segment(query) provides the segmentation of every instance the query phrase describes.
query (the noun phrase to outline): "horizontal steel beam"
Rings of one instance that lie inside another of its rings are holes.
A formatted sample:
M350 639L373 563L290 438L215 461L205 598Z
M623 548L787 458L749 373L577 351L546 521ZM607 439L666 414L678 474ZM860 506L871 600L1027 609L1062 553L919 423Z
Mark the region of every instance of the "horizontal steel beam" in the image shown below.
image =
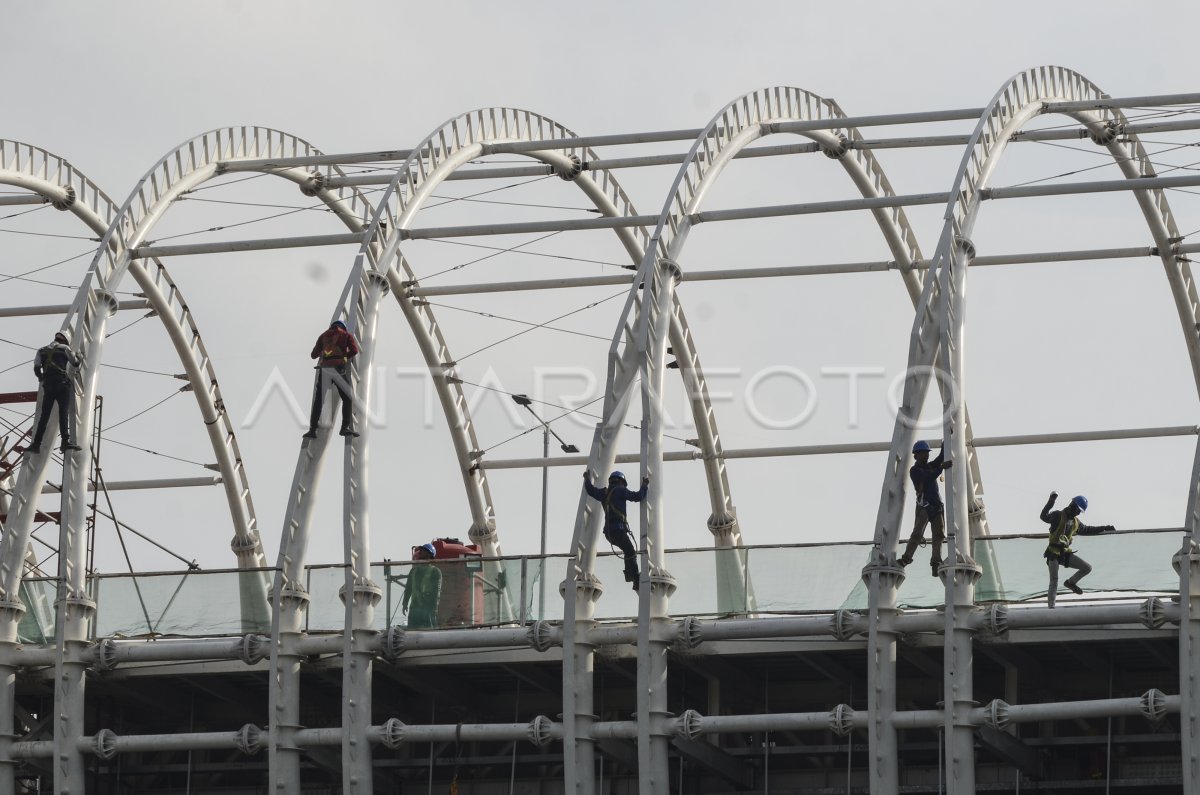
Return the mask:
M361 233L343 233L337 234L270 238L209 243L160 246L150 245L136 248L131 251L130 256L134 259L265 250L306 247L341 245L361 245L364 239Z
M1151 438L1197 435L1200 431L1197 426L1172 426L1163 427L987 437L976 437L969 445L977 448L1022 445ZM887 452L891 445L889 441L730 449L725 450L722 456L723 460L876 452ZM578 466L584 466L589 462L586 455L575 455L549 458L531 458L487 460L480 461L476 466L486 470ZM663 461L690 461L703 459L703 451L671 451L663 454ZM639 454L621 454L616 457L616 463L639 463Z
M631 283L636 275L632 273L598 276L422 287L412 282L407 293L414 297L428 297L619 285ZM680 279L684 282L810 276L836 274L883 272L899 269L899 264L895 260L887 261L691 271L684 271ZM973 267L1000 265L1084 261L1105 259L1157 257L1159 253L1156 246L1026 253L1006 255L978 256L969 263ZM1177 246L1179 254L1200 252L1200 243ZM928 269L928 261L918 261L911 266L914 270Z
M45 204L49 202L49 199L39 194L32 194L28 195L8 196L0 196L0 206L11 206L34 205Z
M686 216L693 224L750 219L915 206L945 204L951 195L943 192L782 205L762 206L697 212ZM657 216L634 216L423 228L400 230L403 239L439 239L457 237L554 232L653 226L659 221ZM1129 191L1200 186L1200 175L1176 177L1150 177L1141 179L1086 182L1037 186L988 188L980 192L981 199L1004 199L1115 191Z
M156 489L220 485L224 479L219 475L212 476L114 481L106 481L105 488L110 491ZM47 483L42 489L42 493L61 493L61 487ZM89 491L95 491L94 483L89 482Z
M490 144L490 152L498 154L550 150L559 150L680 141L693 141L705 131L701 128L589 136ZM796 132L971 120L976 120L986 111L984 107L940 111L870 115L770 124L770 132ZM364 152L220 161L218 165L222 172L344 164L386 162L408 159L414 150L380 150ZM1044 113L1059 113L1108 108L1194 104L1200 102L1200 94L1191 93L1102 99L1071 102L1046 103Z
M11 317L53 315L65 315L71 308L71 304L59 304L55 305L0 307L0 318ZM118 302L117 310L131 310L152 309L151 303L145 299L131 299Z
M919 136L856 140L849 143L849 149L868 150L961 146L969 142L970 134ZM480 167L459 169L448 176L447 180L505 179L546 176L556 173L550 165L531 162L528 166ZM618 158L599 158L581 163L584 170L594 172L627 168L650 167L682 164L687 158L687 153ZM815 142L788 145L747 147L734 155L734 159L769 157L821 152L821 146ZM1085 139L1091 134L1085 126L1065 129L1023 131L1014 134L1013 142L1043 142ZM1126 136L1200 129L1200 119L1126 125L1121 132ZM395 178L395 171L328 178L325 184L331 188L358 186L388 185Z

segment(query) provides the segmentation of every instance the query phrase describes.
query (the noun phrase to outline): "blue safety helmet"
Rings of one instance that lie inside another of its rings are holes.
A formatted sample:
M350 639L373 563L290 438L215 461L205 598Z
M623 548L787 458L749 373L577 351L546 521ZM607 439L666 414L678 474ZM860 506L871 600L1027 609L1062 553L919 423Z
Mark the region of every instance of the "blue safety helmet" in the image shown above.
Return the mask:
M925 440L920 440L915 443L911 451L915 454L921 452L930 452L931 449L929 444Z
M615 481L627 482L625 475L620 471L613 471L608 478L610 482Z
M436 556L436 550L432 543L426 543L417 548L427 551L431 556Z
M1077 507L1080 512L1086 511L1088 507L1088 502L1085 496L1077 495L1070 502Z
M346 329L346 325L342 320L337 320L332 322L330 328L339 327L344 330Z

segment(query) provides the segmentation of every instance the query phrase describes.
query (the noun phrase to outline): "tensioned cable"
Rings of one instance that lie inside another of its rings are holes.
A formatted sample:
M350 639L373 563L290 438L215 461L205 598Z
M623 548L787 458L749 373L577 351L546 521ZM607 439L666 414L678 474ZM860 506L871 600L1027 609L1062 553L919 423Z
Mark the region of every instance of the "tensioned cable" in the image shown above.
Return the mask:
M175 390L164 398L142 410L114 424L107 426L106 431L110 431L143 415L185 391L186 387Z
M538 326L531 322L476 310L439 303L429 302L428 305L446 309L477 315L482 317L496 319L529 326L536 326L548 330L568 334L586 337L607 342L611 341L610 337L545 325Z
M505 185L471 194L465 196L445 199L435 204L427 205L421 209L432 209L456 202L473 199L479 196L488 195L497 192L536 183L548 179L554 175L545 175L518 182Z
M98 243L102 241L99 238L86 236L36 232L22 230L4 229L0 229L0 233L4 233L33 236L54 238L84 240Z
M603 419L603 417L583 410L585 408L601 400L603 396L598 397L573 409L569 409L565 406L531 398L526 395L521 395L521 397L541 406L546 406L562 410L564 413L544 421L549 424L575 413L595 419ZM541 425L536 425L485 449L480 453L485 453L501 445L525 435L537 429ZM463 380L462 383L478 388L512 397L516 394L501 389ZM689 440L664 433L664 437L687 444ZM640 425L629 423L622 423L623 427L635 430L642 430Z
M5 216L0 216L0 221L6 220L29 214L35 212L46 209L48 207L52 206L48 200L46 203L28 210L21 211Z
M117 365L105 362L101 362L101 366L116 369L175 378L175 374ZM0 338L0 342L7 343L12 345L30 350L39 350L38 347L27 345L3 338ZM5 372L30 362L23 362L0 372Z
M601 212L598 208L517 202L510 202L495 200L478 199L467 197L450 197L433 194L430 198L447 199L451 201L464 201L472 203L478 203L544 209L554 209L593 213L597 214Z
M536 324L527 329L499 340L469 353L463 356L457 357L457 361L461 362L470 357L540 328L544 328L549 324L581 312L594 308L614 299L628 294L628 289L622 289L609 297L593 302L561 315L550 319L540 324Z
M85 251L66 259L60 260L54 263L17 274L0 274L0 283L15 279L29 281L36 283L50 284L24 278L31 274L39 272L68 263L94 253L96 248L91 248Z
M1137 158L1131 157L1117 159L1111 157L1107 150L1103 151L1075 147L1047 141L1036 141L1036 143L1077 152L1093 154L1107 158L1105 162L1094 166L1086 167L1045 177L1014 184L1010 187L1017 187L1045 182L1063 177L1096 170L1126 162L1141 161ZM1182 144L1163 150L1148 154L1148 158L1187 147L1193 144ZM1164 163L1157 163L1151 160L1151 164L1169 170L1176 170L1180 167L1174 167Z
M521 251L523 255L559 259L580 262L588 264L608 265L628 270L637 268L627 263L619 263L543 252ZM502 253L510 252L514 249L468 242L446 238L426 238L425 241L492 250Z
M157 316L157 312L151 311L127 324L105 335L106 339L116 335L149 318Z
M306 211L324 207L323 203L291 209L284 212L240 222L226 224L195 231L155 238L152 243L160 243L164 241L241 227L292 215ZM364 194L372 193L383 189L373 189L368 191L363 191Z
M109 438L108 436L103 433L101 435L105 442L144 452L149 454L198 466L209 470L209 465L200 462L179 457L144 448L128 443Z
M418 277L418 280L423 282L451 272L457 271L469 266L498 256L505 253L510 253L529 245L545 240L561 233L560 231L554 231L522 243L516 244L510 247L496 250L494 253L468 261L444 270L422 277Z

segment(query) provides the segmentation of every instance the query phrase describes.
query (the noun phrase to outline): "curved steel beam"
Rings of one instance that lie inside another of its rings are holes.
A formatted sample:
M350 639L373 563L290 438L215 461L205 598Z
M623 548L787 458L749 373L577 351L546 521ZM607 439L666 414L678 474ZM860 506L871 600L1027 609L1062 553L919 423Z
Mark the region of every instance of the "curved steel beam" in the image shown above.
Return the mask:
M944 400L944 435L950 454L961 459L966 452L965 415L961 409L965 389L962 347L967 264L974 251L969 238L979 212L981 195L1012 137L1053 102L1087 101L1099 104L1108 97L1083 76L1059 66L1035 68L1014 77L996 93L973 132L956 175L942 231L910 337L909 371L881 495L876 534L876 559L864 574L880 575L873 585L872 623L894 609L894 556L904 492L904 463L914 430L903 418L917 416L929 386L929 373L937 359L950 366L945 374L957 385L958 399ZM974 791L974 740L959 719L971 700L970 665L971 638L965 620L974 600L974 582L979 573L968 546L956 549L957 539L968 538L971 510L969 472L948 470L946 522L952 557L942 572L947 587L946 740L949 759L947 782L950 794ZM1161 255L1183 328L1193 371L1200 392L1200 340L1197 335L1200 305L1188 263L1178 253L1178 232L1163 190L1134 192ZM1067 112L1088 127L1095 143L1106 146L1127 178L1154 175L1153 167L1136 136L1121 137L1128 123L1118 109ZM884 792L894 792L898 782L894 762L876 764L877 760L893 759L894 735L877 743L872 733L872 779L886 782ZM871 644L877 657L895 641L876 638L873 627Z
M140 245L175 200L223 171L222 161L240 158L319 154L309 143L290 135L266 128L246 127L211 131L189 141L159 161L138 184L131 195L110 220L100 246L63 327L74 324L74 338L84 361L80 371L83 393L77 408L77 431L82 439L90 438L93 424L93 407L107 318L115 304L113 293L127 271L137 272L141 266L132 262L130 252ZM60 652L86 641L86 625L95 606L87 599L82 538L87 472L91 462L91 450L85 444L84 449L65 458L60 554L63 577L59 600ZM56 695L55 746L59 765L55 772L61 786L82 787L82 758L75 739L82 732L83 668L71 655L69 660L60 659ZM337 167L326 167L323 171L307 172L292 170L273 172L300 184L303 191L319 196L346 223L361 229L372 208L355 189L326 190L322 183L330 175L345 176ZM8 534L16 542L27 538L35 511L39 479L43 475L49 455L33 456L18 478L15 515ZM239 527L234 546L241 565L261 562L261 545L251 527ZM5 565L19 577L20 567L11 548L5 548ZM15 591L6 591L2 607L15 600ZM148 297L163 286L150 280ZM226 442L234 450L232 432ZM202 361L193 353L195 366Z

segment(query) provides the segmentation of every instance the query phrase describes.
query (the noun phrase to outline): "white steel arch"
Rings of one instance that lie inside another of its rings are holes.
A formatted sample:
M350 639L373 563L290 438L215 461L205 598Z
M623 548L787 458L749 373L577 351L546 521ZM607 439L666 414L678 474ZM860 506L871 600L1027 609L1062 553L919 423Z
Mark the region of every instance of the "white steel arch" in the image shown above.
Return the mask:
M503 143L576 137L570 130L538 114L516 109L488 108L453 118L426 138L400 168L382 198L335 316L341 313L366 328L374 328L374 315L361 310L372 287L369 275L384 275L416 338L430 371L450 428L472 515L469 537L480 545L486 558L501 555L487 475L478 465L479 447L454 362L431 307L411 294L419 281L398 248L415 215L431 192L458 168ZM282 650L298 637L306 598L299 584L303 569L309 520L327 434L321 430L317 439L301 447L281 544L278 592L290 596L277 614L276 647L287 660L272 660L272 697L277 705L294 705L298 659ZM350 462L365 462L370 427L362 422L359 436L347 444L347 562L356 561L352 577L348 573L347 592L367 598L379 589L370 583L366 539L367 520L365 478ZM609 171L589 171L585 162L596 158L591 150L581 149L584 159L572 152L546 150L525 153L530 157L548 163L562 179L575 182L604 216L636 215L628 197ZM719 436L695 349L681 306L674 304L670 325L706 460L719 460ZM299 778L298 758L283 737L272 734L272 778L286 790ZM732 528L728 483L722 467L719 472L708 467L710 493L722 495L713 507L722 524ZM648 241L644 228L614 230L634 262L640 259ZM369 786L369 754L353 774L349 764L343 774L346 787ZM356 401L365 406L364 378L355 378ZM370 626L369 613L356 613L363 632ZM369 357L359 356L352 367L359 373ZM369 693L359 695L358 703L366 705L369 720ZM352 738L348 731L343 756L348 760ZM729 513L719 513L716 505L729 505Z
M895 609L895 590L903 576L895 562L908 449L914 438L912 423L904 419L918 417L935 361L943 363L945 375L956 384L958 399L943 395L944 439L952 457L961 459L967 452L963 342L967 264L975 253L970 236L987 183L1011 139L1033 118L1047 111L1067 114L1089 127L1092 141L1107 148L1127 179L1154 176L1153 166L1135 135L1124 133L1128 123L1120 109L1103 107L1107 95L1080 74L1059 66L1043 66L1016 75L998 91L985 110L970 139L950 192L943 230L928 274L910 339L909 367L882 490L876 532L876 558L863 572L871 591L871 645L875 659L894 658L896 637L890 625ZM946 476L946 529L950 550L941 573L946 584L945 705L944 713L948 793L974 793L974 732L964 718L972 703L972 631L968 626L980 570L972 556L968 527L971 511L969 473L953 468ZM1200 325L1200 304L1187 260L1178 253L1179 234L1163 189L1134 191L1163 262L1182 323L1193 372L1200 389ZM872 681L871 777L890 795L898 786L895 751L895 729L888 721L895 708L893 687ZM1191 765L1197 764L1194 729L1184 731L1185 752ZM1056 103L1084 102L1097 109L1073 109ZM1186 726L1191 698L1182 698ZM890 695L891 703L878 703Z
M84 361L79 371L83 389L77 408L77 433L85 440L92 434L93 410L106 321L116 305L113 293L126 271L138 272L141 268L131 256L177 198L222 173L228 160L321 154L304 140L269 128L242 127L213 130L189 141L156 162L104 228L104 237L63 327L74 325L73 337ZM84 674L86 667L70 649L86 644L87 623L95 607L86 594L82 533L91 451L85 444L82 451L66 457L64 465L60 552L62 579L58 604L59 648L55 718L56 780L60 785L82 787L83 757L76 740L82 734ZM326 189L323 182L329 175L345 176L335 165L315 171L262 169L299 184L308 195L319 196L341 220L357 232L370 216L371 206L355 188ZM48 452L32 457L20 474L14 494L15 510L8 529L15 543L29 539L41 478L49 460ZM260 567L263 562L261 545L254 527L238 527L234 545L241 567ZM167 280L147 278L147 288L160 294L156 298L170 309L169 298L161 294ZM21 564L14 547L4 547L7 568L20 573ZM190 349L184 364L200 372L199 349ZM223 441L233 451L232 425ZM242 490L242 499L249 500L248 490ZM185 334L172 336L178 342Z
M640 272L621 320L624 329L637 322L648 337L638 344L648 370L642 372L643 406L642 441L643 465L653 472L661 459L661 395L653 385L661 382L661 335L651 331L658 321L644 311L635 322L629 318L638 283L651 279L673 281L679 276L650 269L655 257L669 264L668 271L678 271L677 262L704 197L728 163L755 140L781 131L782 122L848 118L836 102L796 87L774 87L753 92L731 102L706 126L680 167L652 238L656 246L646 248ZM865 199L897 195L872 152L857 145L864 140L857 127L846 126L845 134L836 128L798 133L817 142L826 156L839 161ZM615 439L626 411L636 361L617 353L618 331L611 349L604 413L604 434L598 434L590 454L589 466L600 473L611 467L615 453ZM652 587L650 604L639 617L644 626L650 614L656 619L666 619L666 599L674 589L672 577L662 569L662 523L650 520L661 512L661 493L654 489L642 509L643 554ZM919 245L902 206L874 208L871 212L896 262L915 306L922 288L914 267L923 260ZM712 456L704 455L714 506L724 503L725 514L714 513L709 522L717 547L742 546L736 516L728 490L728 479L719 439L711 439ZM578 509L573 547L580 562L576 574L578 584L593 572L600 515L584 494ZM734 593L743 592L746 574L737 557L726 554L717 565L725 586ZM976 498L977 535L988 535L982 509L981 477L973 447L968 449L968 469ZM659 740L657 776L648 756L643 760L641 786L651 790L665 774L665 749ZM664 704L644 704L639 708L640 746L650 745L651 714L666 713ZM653 653L646 644L640 644L640 653L649 659L665 660L665 653ZM576 762L576 781L591 765L581 755ZM563 692L567 702L577 697L578 688ZM639 686L639 692L653 699L652 688ZM665 682L665 667L652 677ZM590 707L575 710L581 721ZM655 584L663 584L661 602ZM579 612L580 624L590 618ZM679 349L672 334L673 353ZM568 617L568 636L574 634ZM568 601L574 588L567 587ZM688 365L680 358L681 370ZM723 486L723 494L712 487Z

